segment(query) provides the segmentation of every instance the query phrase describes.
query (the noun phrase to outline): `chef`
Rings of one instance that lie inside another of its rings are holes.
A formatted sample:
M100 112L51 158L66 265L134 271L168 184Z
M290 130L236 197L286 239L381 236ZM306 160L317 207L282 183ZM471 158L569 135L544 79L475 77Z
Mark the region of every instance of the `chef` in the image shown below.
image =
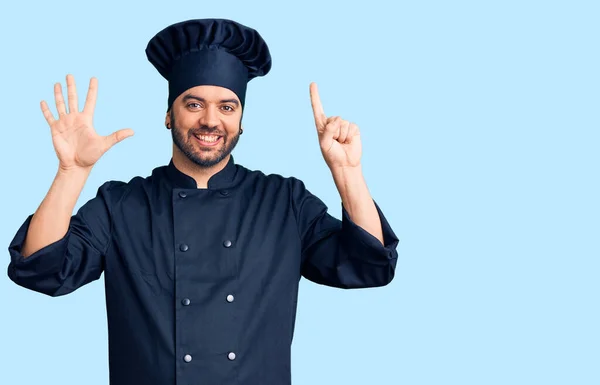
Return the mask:
M345 119L326 116L315 83L310 83L309 90L320 149L340 196L341 220L332 216L323 202L309 191L301 180L249 169L234 161L231 154L243 132L242 119L248 82L269 72L272 60L267 45L256 30L226 19L204 19L179 22L157 33L146 46L147 59L168 82L168 101L164 124L172 133L173 153L169 163L153 169L149 175L135 177L128 181L106 181L74 215L74 208L93 166L111 147L135 134L126 128L105 136L97 135L92 124L98 84L92 77L84 107L79 109L74 78L68 74L66 103L60 84L55 84L56 117L44 101L40 106L51 130L59 166L47 195L33 214L26 218L9 245L8 277L20 286L51 296L62 296L104 276L108 330L110 383L114 385L291 384L290 356L300 278L342 289L380 287L392 282L396 265L398 240L377 203L371 197L362 173L359 128ZM135 108L145 108L143 103L131 102Z

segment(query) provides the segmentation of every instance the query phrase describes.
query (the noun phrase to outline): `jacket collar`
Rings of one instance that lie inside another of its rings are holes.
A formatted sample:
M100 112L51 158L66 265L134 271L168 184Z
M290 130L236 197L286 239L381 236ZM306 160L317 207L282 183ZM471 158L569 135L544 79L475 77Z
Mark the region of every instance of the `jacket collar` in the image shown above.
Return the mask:
M230 154L229 160L224 168L212 176L208 181L208 189L219 189L231 187L234 183L236 175L239 174L238 166L235 163L233 156ZM172 157L166 169L166 175L170 182L174 188L193 189L197 189L197 184L195 179L179 170L174 164Z

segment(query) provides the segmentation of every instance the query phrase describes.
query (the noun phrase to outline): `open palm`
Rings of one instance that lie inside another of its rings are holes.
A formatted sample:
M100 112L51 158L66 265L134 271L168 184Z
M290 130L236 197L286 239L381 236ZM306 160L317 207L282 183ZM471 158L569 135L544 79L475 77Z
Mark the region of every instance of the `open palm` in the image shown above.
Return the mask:
M98 135L93 127L93 116L97 95L98 83L96 78L91 78L85 105L83 111L79 111L75 82L72 75L67 75L68 112L63 96L61 87L59 83L55 84L54 91L56 106L59 118L55 119L46 102L42 100L41 105L43 114L51 129L52 139L55 150L59 160L60 169L87 168L92 167L104 153L117 143L134 134L132 129L123 129L106 136Z

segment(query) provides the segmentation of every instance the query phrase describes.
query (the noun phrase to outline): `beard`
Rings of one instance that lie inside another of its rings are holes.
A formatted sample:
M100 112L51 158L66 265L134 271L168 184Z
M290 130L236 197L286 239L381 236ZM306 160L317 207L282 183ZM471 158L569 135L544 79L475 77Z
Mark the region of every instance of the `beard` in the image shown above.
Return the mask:
M193 128L187 131L187 132L177 125L173 112L171 110L170 114L172 139L177 148L190 160L195 164L203 168L209 168L214 166L221 162L231 153L238 143L240 134L239 132L231 137L225 132L217 130L215 127L202 126L198 128ZM205 149L199 148L195 135L201 134L210 134L222 136L221 142L218 146Z

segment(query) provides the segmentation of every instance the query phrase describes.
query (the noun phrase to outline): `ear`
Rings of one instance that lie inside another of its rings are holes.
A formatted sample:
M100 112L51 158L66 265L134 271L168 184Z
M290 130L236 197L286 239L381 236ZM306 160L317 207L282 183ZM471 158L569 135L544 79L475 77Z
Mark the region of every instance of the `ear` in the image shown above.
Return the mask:
M167 129L171 129L171 124L170 111L171 110L167 111L165 118L165 125Z

